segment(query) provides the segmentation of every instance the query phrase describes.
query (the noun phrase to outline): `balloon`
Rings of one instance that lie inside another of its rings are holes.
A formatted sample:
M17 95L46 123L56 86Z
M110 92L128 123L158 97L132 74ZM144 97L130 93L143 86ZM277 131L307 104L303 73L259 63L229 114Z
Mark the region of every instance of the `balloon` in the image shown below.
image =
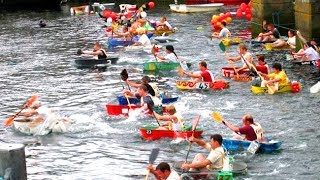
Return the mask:
M110 16L111 12L112 11L110 11L106 9L102 11L102 15L104 18L108 18Z
M251 9L247 7L245 11L245 14L251 14Z
M232 18L231 17L227 17L226 20L227 24L231 23L232 22Z
M216 24L218 27L218 29L221 28L221 22L217 22Z
M245 3L241 3L240 8L243 13L246 9L247 5Z
M219 15L220 17L224 16L224 13L220 13Z
M110 17L108 17L107 20L108 23L111 23L112 22L112 18Z
M217 15L213 15L212 17L212 21L215 22L217 22L219 17Z
M216 24L214 24L213 27L215 29L219 29L221 27Z
M113 12L110 14L110 17L113 19L111 20L116 20L117 18L117 14Z
M140 15L142 18L146 18L147 17L147 13L144 11L142 11Z
M246 14L246 19L249 21L251 21L251 14Z
M153 2L149 2L148 4L150 9L153 9L155 7L155 3Z
M243 14L242 13L241 9L238 9L236 13L236 16L239 18L241 18Z
M218 22L220 22L225 18L223 16L219 16L218 18Z
M228 12L225 14L226 16L231 18L232 16L230 12Z

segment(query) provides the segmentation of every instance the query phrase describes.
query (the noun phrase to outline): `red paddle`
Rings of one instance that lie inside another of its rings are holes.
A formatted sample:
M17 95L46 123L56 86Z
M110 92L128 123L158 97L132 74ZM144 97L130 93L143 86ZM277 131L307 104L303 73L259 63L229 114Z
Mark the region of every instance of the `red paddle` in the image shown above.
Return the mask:
M38 96L36 95L34 95L29 98L29 99L21 109L21 110L14 115L9 118L5 121L5 126L10 126L13 122L15 117L19 115L22 111L22 110L31 106L38 98Z

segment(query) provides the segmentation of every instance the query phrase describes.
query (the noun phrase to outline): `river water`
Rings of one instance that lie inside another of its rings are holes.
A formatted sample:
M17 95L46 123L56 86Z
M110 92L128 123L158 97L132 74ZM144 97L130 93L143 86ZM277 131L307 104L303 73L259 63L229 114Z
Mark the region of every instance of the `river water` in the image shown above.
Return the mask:
M161 149L156 164L162 161L173 162L185 159L188 147L188 141L177 142L167 139L153 142L141 141L139 127L156 123L152 117L135 118L109 117L104 109L107 103L114 103L122 88L119 82L119 73L124 68L128 69L130 77L135 78L141 77L143 62L154 57L143 53L129 53L120 48L113 50L120 54L119 62L103 71L84 69L77 69L74 65L74 59L78 58L76 52L78 48L90 49L97 40L107 46L107 39L104 34L103 22L97 15L79 16L69 16L69 6L64 6L61 11L33 11L29 10L3 11L0 20L0 52L1 96L0 117L3 121L18 110L25 100L35 93L39 95L44 105L48 106L61 115L70 117L76 121L65 134L51 134L43 137L27 136L17 132L12 128L0 127L0 141L10 143L40 142L26 146L28 179L142 179L145 174L150 150L157 147ZM170 80L165 87L171 94L177 94L180 98L176 105L177 109L181 111L189 124L196 115L201 114L199 127L204 129L203 139L208 141L211 134L218 133L229 138L233 133L222 125L214 122L210 116L211 111L219 111L224 118L236 125L241 125L241 117L248 112L264 127L267 136L283 142L281 151L271 154L258 154L250 157L244 153L235 153L235 159L248 163L248 173L235 179L318 179L320 175L319 141L320 137L319 126L319 94L309 94L309 88L318 81L319 73L314 67L295 65L285 60L284 52L264 52L261 47L252 47L247 43L254 54L265 53L268 64L281 61L290 79L303 81L303 90L296 94L290 93L271 95L253 95L250 91L250 83L230 82L230 88L219 92L180 91L175 88L173 80L180 79L175 71L160 75ZM211 28L209 22L213 13L189 14L170 13L168 7L148 12L148 17L152 19L165 15L179 31L171 36L179 40L174 46L178 56L193 63L192 70L197 70L196 62L206 58L210 69L222 79L220 69L228 64L216 41L210 41L209 34ZM250 40L248 32L250 24L244 20L235 19L229 27L234 33ZM205 152L193 144L189 160L198 152ZM37 24L42 19L47 22L47 28L39 28ZM236 55L236 45L227 49L230 54ZM202 26L205 30L195 30Z

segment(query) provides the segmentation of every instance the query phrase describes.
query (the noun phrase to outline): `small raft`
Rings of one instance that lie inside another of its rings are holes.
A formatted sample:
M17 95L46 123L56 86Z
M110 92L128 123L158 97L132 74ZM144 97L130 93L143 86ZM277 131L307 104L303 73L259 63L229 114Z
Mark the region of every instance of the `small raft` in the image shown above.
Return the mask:
M110 104L107 104L106 107L107 114L111 116L117 116L121 115L128 116L129 110L132 109L132 110L141 108L141 106L139 105L131 105L130 107L127 105ZM164 105L162 108L162 112L165 112L166 111ZM148 110L148 114L151 114L150 110L149 112Z
M250 145L251 141L244 140L240 140L224 138L223 141L223 146L229 151L241 151L245 150L246 151ZM268 142L259 142L260 146L257 152L267 153L271 153L279 150L281 146L282 142L278 141L273 141L275 140L268 139Z
M162 99L162 104L167 104L175 102L178 100L178 97L170 97L168 98L162 98L161 101ZM121 105L128 105L127 99L123 96L117 96L117 98L120 106ZM132 104L136 104L136 105L140 104L140 100L136 98L132 98L130 97L128 98L131 105Z
M173 62L147 62L143 64L143 69L147 71L151 71L164 70L173 70L177 69L178 66L180 66L180 63L176 62L177 63ZM191 65L191 63L187 63L188 69Z
M92 59L94 58L86 59L76 59L75 61L75 65L80 68L91 68L104 67L110 64L115 64L116 62L119 58L119 56L113 55L115 56L108 55L108 57L104 59Z
M158 140L164 138L168 138L175 139L179 138L186 139L192 136L193 132L190 126L189 130L185 131L181 131L163 130L157 130L158 127L156 126L146 126L141 128L140 129L140 133L143 139L150 140ZM194 132L194 137L196 138L200 138L204 130L198 129Z
M229 82L227 82L220 80L213 82L196 82L179 80L177 81L176 82L176 87L181 90L191 90L196 89L205 90L205 89L220 90L225 89L229 87Z
M278 93L289 92L293 92L295 93L300 91L301 89L301 83L297 82L292 82L292 83L287 85L279 86L279 89L275 92ZM254 94L266 93L268 92L268 88L266 87L255 86L251 86L251 92Z
M173 30L148 30L148 33L150 33L154 35L155 36L160 36L164 35L167 36L171 34L175 33L175 29L171 29Z

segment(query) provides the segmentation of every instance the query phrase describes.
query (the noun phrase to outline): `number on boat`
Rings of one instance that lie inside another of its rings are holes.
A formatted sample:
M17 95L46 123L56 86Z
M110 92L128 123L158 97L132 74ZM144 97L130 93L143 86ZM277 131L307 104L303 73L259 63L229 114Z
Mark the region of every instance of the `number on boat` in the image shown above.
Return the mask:
M197 88L202 89L208 89L209 88L208 83L197 83Z

